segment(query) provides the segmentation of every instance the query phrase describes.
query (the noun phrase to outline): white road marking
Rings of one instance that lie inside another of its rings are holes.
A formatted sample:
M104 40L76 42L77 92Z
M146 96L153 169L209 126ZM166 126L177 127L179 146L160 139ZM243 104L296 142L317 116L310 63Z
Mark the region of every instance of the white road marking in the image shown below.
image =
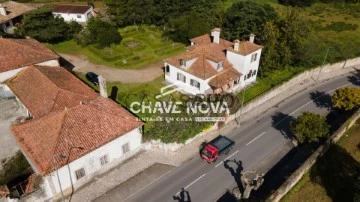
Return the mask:
M262 132L262 133L246 144L246 146L250 145L250 144L259 138L267 132Z
M235 154L239 152L239 150L236 151L225 159L215 166L215 168L222 164L224 161L230 158L235 155Z
M288 116L285 117L277 123L274 125L276 126L282 122L282 121L286 119L290 116L297 112L309 104L313 102L321 97L330 93L340 88L346 87L347 86L351 84L349 83L346 84L341 86L333 89L316 98L312 100L309 101L295 110L296 111L291 112Z
M198 178L185 187L184 190L185 190L193 184L197 182L199 180L207 174L204 174L202 175ZM180 191L175 195L180 195L178 194L182 191Z

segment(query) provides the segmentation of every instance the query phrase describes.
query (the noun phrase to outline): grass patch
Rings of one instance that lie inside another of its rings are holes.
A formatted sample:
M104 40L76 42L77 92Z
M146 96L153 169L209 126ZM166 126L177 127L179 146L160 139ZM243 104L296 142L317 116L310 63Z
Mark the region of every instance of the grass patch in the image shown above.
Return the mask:
M162 37L163 32L159 28L152 26L143 25L139 26L130 26L119 29L123 39L119 45L112 45L108 48L100 49L93 45L85 46L80 46L73 40L63 42L56 44L44 44L54 51L59 53L78 54L85 55L92 63L105 65L116 68L131 69L138 69L146 66L152 63L159 62L164 59L185 51L185 45L183 44L173 42L167 38Z
M256 84L246 89L245 94L244 103L246 103L259 96L260 95L265 93L275 87L278 86L287 81L297 74L302 72L306 69L304 68L287 68L283 70L278 70L262 78L258 77L257 80ZM244 91L242 91L237 95L239 100L242 100Z
M354 126L348 130L340 140L336 144L332 146L326 154L318 160L318 161L310 170L288 194L282 198L281 202L314 201L353 201L355 192L354 185L358 176L360 176L360 147L359 149L360 139L359 133L360 127L360 120L358 120Z

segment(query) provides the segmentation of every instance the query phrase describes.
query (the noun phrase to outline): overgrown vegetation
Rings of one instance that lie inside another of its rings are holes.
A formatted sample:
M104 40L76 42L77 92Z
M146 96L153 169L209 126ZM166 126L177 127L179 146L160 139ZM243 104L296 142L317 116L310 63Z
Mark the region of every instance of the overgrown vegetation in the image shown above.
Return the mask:
M22 151L18 151L14 156L2 162L1 161L3 169L0 171L0 185L7 184L17 178L26 176L31 174L33 171L27 160L21 152Z
M336 144L332 146L324 156L322 156L310 170L288 194L281 200L282 202L309 201L321 201L325 202L338 201L358 201L359 195L360 157L360 138L359 134L360 126L360 120L358 120L354 126L348 130L342 138Z
M41 8L30 12L24 18L22 24L15 30L17 35L24 36L29 36L34 38L41 42L53 43L57 43L63 41L72 39L83 27L76 22L66 23L63 18L53 17L52 13L50 8Z

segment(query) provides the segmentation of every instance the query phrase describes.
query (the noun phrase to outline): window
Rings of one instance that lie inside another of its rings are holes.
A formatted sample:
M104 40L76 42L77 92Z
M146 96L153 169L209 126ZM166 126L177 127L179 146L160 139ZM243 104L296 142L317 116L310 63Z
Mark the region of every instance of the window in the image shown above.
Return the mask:
M130 143L127 143L122 146L123 154L124 154L130 151L129 144Z
M177 79L178 81L182 81L182 82L186 83L186 78L183 74L179 73L177 73Z
M198 88L199 90L200 88L200 83L198 81L191 79L190 80L190 85Z
M5 23L5 26L8 27L10 26L10 22L9 21Z
M186 61L182 59L180 61L181 66L186 66Z
M170 69L169 65L166 65L165 68L165 73L169 74L170 73Z
M252 54L251 58L251 62L253 62L257 60L257 53L253 54Z
M255 76L257 71L255 69L252 74L252 76Z
M223 62L219 62L217 65L217 70L222 70L223 68Z
M247 78L253 77L252 76L252 70L250 70L247 76Z
M108 155L105 155L100 158L101 165L104 165L108 163Z
M85 176L86 175L85 172L84 168L82 168L80 169L76 171L75 170L76 179L78 180Z
M81 15L77 15L77 18L81 18Z
M244 81L247 80L247 75L244 75Z

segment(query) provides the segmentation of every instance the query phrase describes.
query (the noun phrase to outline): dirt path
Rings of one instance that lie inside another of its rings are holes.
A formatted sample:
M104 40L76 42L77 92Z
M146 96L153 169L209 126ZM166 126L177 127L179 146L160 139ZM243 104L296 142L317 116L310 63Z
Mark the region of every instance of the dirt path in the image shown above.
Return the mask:
M66 60L71 63L75 66L73 71L84 73L84 74L90 71L102 76L107 79L107 81L113 82L130 83L144 83L149 82L164 74L162 68L163 66L163 62L154 63L143 69L131 70L133 69L118 69L110 67L103 65L99 65L91 63L85 56L81 55L73 55L61 53L59 54Z

